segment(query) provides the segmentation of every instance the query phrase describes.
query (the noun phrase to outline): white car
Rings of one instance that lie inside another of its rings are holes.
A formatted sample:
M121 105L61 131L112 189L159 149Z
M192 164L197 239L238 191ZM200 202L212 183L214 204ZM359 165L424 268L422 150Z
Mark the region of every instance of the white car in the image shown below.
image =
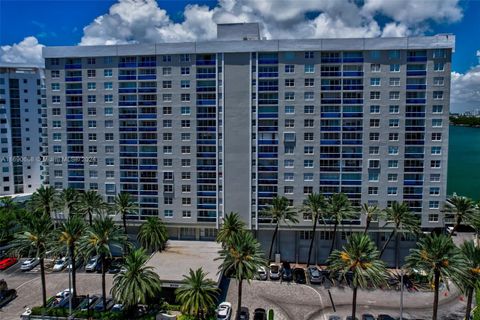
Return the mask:
M54 264L53 269L53 271L60 271L64 269L67 265L68 261L66 257L62 257L64 258L57 259Z
M58 292L55 296L56 298L61 299L65 298L70 295L73 290L74 289L69 289L67 288L62 291Z
M94 272L98 263L99 263L100 257L98 256L93 256L88 262L85 267L85 271L90 272Z
M269 269L269 276L271 280L276 280L280 279L281 274L280 269L280 267L276 264L270 264Z
M258 280L263 280L261 281L267 280L267 272L265 267L262 266L258 268L256 278Z
M40 261L39 258L30 258L26 260L21 264L21 265L20 269L23 271L28 271L32 269L39 264Z
M232 307L231 303L227 302L222 302L219 306L217 310L217 320L227 320L231 319Z

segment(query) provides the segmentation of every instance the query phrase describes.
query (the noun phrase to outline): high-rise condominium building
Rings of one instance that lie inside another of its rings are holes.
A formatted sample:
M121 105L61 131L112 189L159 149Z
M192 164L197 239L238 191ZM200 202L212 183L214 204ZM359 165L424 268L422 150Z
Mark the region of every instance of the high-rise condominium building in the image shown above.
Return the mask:
M218 26L218 40L203 42L45 48L48 114L49 124L50 182L55 188L97 189L110 202L118 192L128 192L138 201L140 210L129 219L141 221L150 216L159 216L169 225L172 237L205 239L214 237L223 215L237 211L262 242L269 242L272 223L260 213L275 196L285 196L298 208L312 191L328 195L344 192L355 206L365 203L386 207L394 201L405 202L420 216L423 228L430 229L444 226L441 208L446 195L450 66L454 40L452 35L401 38L266 40L260 38L258 24L228 24ZM312 220L299 214L300 224L282 228L278 247L283 256L305 261ZM318 256L324 255L321 246L328 246L331 235L321 223L318 239ZM343 222L343 236L361 227L365 222L360 218ZM377 241L385 239L382 228Z
M0 68L0 146L1 150L0 173L0 196L33 193L41 184L45 177L42 162L42 153L47 151L42 137L46 132L46 128L42 128L42 120L46 124L46 117L44 82L44 70L38 67L26 65L1 63Z

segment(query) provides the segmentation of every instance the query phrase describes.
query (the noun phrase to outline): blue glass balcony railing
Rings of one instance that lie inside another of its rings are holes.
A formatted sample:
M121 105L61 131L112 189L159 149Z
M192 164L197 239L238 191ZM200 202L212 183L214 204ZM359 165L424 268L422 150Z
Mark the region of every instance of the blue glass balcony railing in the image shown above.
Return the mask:
M120 93L136 93L137 91L137 89L135 88L119 88L118 91Z
M427 61L427 57L425 56L409 56L408 58L407 56L407 61L410 62L423 62Z
M408 89L406 90L424 90L426 89L426 85L422 84L407 84L406 88Z
M154 80L156 79L156 75L138 75L138 80Z
M156 61L147 61L145 62L140 62L138 63L138 67L155 67L156 65Z
M65 64L65 69L82 69L82 64Z
M82 89L66 89L66 94L82 94Z
M118 67L121 68L135 68L137 67L137 63L135 62L122 62L118 64Z
M82 81L82 77L65 77L65 81L68 82L75 82Z
M407 69L407 76L424 76L426 75L426 71L414 70L412 70L408 71Z
M406 101L407 104L424 104L426 103L426 99L412 98L407 98Z
M136 80L137 78L137 76L135 75L119 75L118 78L118 80Z

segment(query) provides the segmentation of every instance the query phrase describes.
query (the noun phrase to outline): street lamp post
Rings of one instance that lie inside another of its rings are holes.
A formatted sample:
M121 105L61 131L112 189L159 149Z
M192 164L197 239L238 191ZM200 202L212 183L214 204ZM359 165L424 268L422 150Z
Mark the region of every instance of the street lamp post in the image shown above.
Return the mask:
M72 285L71 280L71 272L73 267L72 262L70 259L70 266L68 274L69 274L69 317L67 318L71 319L72 313L72 297L73 295L71 285Z
M402 268L400 271L401 278L400 283L401 281L401 287L400 304L400 316L399 320L403 320L403 302L404 284L404 272Z

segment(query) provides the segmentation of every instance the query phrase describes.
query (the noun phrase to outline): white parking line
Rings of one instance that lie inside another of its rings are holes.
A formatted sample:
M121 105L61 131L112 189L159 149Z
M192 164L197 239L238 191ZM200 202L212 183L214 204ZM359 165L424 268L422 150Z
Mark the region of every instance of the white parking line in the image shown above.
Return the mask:
M323 317L324 320L327 320L325 312L323 311L325 307L323 301L322 297L319 291L318 291L312 287L308 285L301 285L308 288L312 290L318 295L322 309Z

